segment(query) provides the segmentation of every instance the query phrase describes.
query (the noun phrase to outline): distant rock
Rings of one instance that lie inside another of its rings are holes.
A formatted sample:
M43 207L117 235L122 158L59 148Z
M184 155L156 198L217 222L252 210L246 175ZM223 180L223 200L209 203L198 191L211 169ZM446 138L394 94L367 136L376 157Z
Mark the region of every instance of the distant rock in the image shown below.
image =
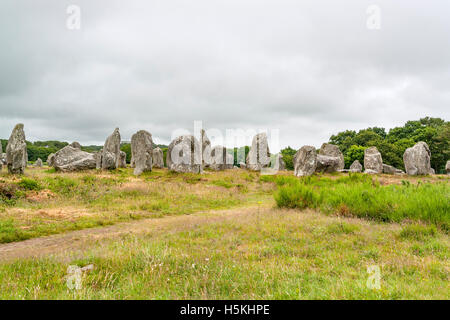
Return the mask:
M333 156L329 156L318 154L317 157L317 161L316 172L321 172L330 173L337 172L343 169L342 167L341 169L341 159L338 157Z
M116 128L112 134L106 139L103 149L102 156L102 169L107 170L113 170L119 167L120 161L120 148L121 138L119 128Z
M226 148L222 146L216 146L212 148L209 169L210 167L212 170L219 171L233 168L234 160L234 159L232 155L228 153Z
M94 154L86 152L68 145L62 149L55 153L51 161L52 165L58 171L65 172L69 172L87 170L96 168L96 159Z
M47 160L47 164L49 167L53 167L54 159L55 154L53 153L52 153L48 156Z
M401 170L389 165L385 164L383 164L383 173L388 174L403 174L405 173Z
M350 167L350 172L358 173L362 172L363 166L362 168L362 164L358 161L360 160L355 160Z
M278 171L282 171L286 170L286 166L281 154L277 154L275 157L273 168Z
M337 163L336 165L331 166L327 166L327 170L329 170L325 172L332 172L331 169L335 171L339 171L343 169L344 169L345 165L344 157L338 146L332 144L326 143L324 143L321 147L319 151L319 155L324 156L330 157L334 157L338 158ZM329 159L323 162L335 162L334 160L332 161Z
M206 132L203 128L201 131L202 156L202 164L204 168L206 168L210 166L212 162L212 154L211 156L212 150L211 143L209 139L206 134Z
M127 163L126 161L127 155L124 151L120 151L120 157L119 164L119 168L125 168L127 167Z
M268 145L268 141L266 133L259 133L253 138L252 145L246 159L246 165L247 169L254 171L259 171L263 168L269 167L270 163L270 153Z
M372 174L379 174L383 172L383 163L381 154L376 147L371 147L364 150L364 163L365 173Z
M134 168L134 174L139 175L144 172L148 172L152 170L152 166L153 144L152 135L148 132L144 130L140 130L132 136L131 143L132 160Z
M431 166L430 161L431 157L431 153L428 145L424 142L419 142L411 148L407 148L403 156L404 164L407 175L425 175L432 174Z
M5 158L3 157L2 144L0 140L0 170L1 172L6 157L6 153L5 155Z
M35 163L35 167L42 167L43 165L43 163L41 159L39 158L38 158Z
M154 168L158 168L160 169L164 168L164 154L162 149L158 147L152 150L152 165Z
M294 172L295 176L309 176L313 174L316 170L317 164L317 154L316 149L312 146L304 146L298 150L294 157Z
M450 160L448 160L446 164L446 168L445 166L446 170L446 173L450 175Z
M244 162L240 162L239 165L240 168L242 169L246 169L246 164Z
M81 146L80 143L77 142L73 142L69 145L74 148L79 149L81 150Z
M96 162L96 169L98 170L102 169L102 161L103 149L99 150L99 151L94 153L94 158Z
M27 148L23 124L17 124L13 130L8 142L6 150L6 162L8 169L9 173L14 174L23 174L26 167L28 159Z
M203 173L202 158L202 145L194 136L190 135L185 135L176 138L169 144L166 158L166 162L167 166L170 171L188 173Z

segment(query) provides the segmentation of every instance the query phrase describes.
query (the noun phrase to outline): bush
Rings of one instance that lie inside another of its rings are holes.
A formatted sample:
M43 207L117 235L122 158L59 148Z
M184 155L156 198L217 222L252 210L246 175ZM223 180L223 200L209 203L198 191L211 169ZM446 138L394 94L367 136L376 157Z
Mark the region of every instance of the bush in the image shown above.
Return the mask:
M42 188L38 181L28 178L22 178L18 185L20 187L23 189L28 190L41 190Z

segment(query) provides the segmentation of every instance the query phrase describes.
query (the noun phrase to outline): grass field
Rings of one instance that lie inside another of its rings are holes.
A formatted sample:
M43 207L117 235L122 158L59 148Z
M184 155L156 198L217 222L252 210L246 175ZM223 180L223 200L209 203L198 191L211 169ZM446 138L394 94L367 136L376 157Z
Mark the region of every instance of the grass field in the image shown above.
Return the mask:
M450 197L449 179L445 176L422 177L345 175L322 175L299 180L287 172L274 176L262 176L242 170L231 170L200 175L175 174L160 170L135 178L129 168L107 173L98 171L68 174L55 173L50 170L32 168L22 177L12 177L3 172L0 178L0 242L0 299L243 299L448 299L450 295L449 235ZM82 274L80 291L67 288L68 267L74 264L81 267L92 264L94 269ZM368 268L379 267L381 278L379 289L368 287Z

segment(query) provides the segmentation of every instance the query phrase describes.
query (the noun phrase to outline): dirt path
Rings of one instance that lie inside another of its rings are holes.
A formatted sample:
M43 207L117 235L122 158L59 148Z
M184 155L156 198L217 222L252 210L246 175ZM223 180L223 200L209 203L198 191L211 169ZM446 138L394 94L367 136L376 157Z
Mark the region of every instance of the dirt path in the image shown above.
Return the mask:
M73 231L66 233L0 245L0 262L9 262L19 259L23 259L53 255L61 255L76 254L77 251L85 250L103 240L116 238L130 234L136 235L146 233L152 234L156 235L169 232L177 232L192 229L202 224L222 221L228 219L232 219L241 215L248 215L254 213L262 213L270 210L271 206L267 205L232 209L216 211L202 212L190 215L167 216L159 219L148 219L118 224L111 226Z

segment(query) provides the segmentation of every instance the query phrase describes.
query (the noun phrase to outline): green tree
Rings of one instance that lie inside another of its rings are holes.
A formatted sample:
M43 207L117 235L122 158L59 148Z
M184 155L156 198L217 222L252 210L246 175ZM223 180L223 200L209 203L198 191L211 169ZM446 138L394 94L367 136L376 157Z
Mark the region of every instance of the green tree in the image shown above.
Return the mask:
M362 165L364 162L364 152L367 147L365 147L357 145L352 145L347 151L344 156L345 164L347 168L356 160L358 160Z
M281 150L281 154L284 162L285 162L286 168L288 170L294 170L294 166L293 159L297 151L288 146L287 148Z

